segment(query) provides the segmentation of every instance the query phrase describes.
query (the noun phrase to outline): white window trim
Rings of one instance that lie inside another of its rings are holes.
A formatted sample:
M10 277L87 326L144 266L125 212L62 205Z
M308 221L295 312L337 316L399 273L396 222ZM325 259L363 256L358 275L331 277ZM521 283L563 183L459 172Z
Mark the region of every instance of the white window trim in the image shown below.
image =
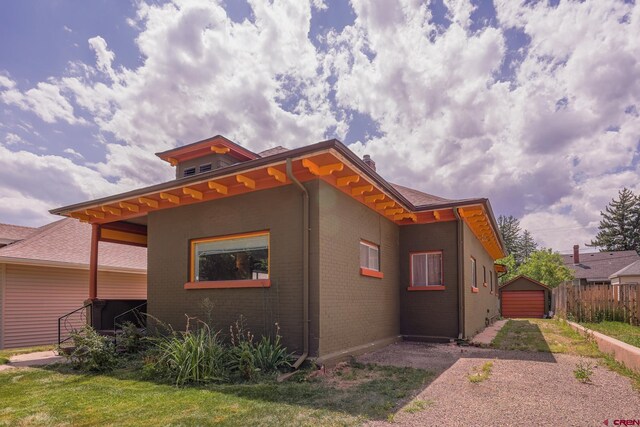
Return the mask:
M361 268L365 268L369 270L377 271L381 271L380 264L380 249L379 245L374 244L367 241L361 240L360 241L360 245L362 245L375 250L377 253L377 260L378 268L373 268L370 266L360 265ZM369 263L371 254L367 250L368 260L367 258L367 263ZM362 264L361 261L360 264Z
M444 260L443 251L439 250L434 251L413 252L410 254L411 258L411 269L410 273L411 275L411 279L410 283L411 287L417 287L444 286L444 272L443 267ZM413 279L413 267L415 264L413 257L417 255L426 255L425 260L426 266L425 264L426 284L424 285L418 285L414 284ZM441 280L441 284L428 284L429 270L429 266L428 259L429 255L433 255L438 253L440 256Z

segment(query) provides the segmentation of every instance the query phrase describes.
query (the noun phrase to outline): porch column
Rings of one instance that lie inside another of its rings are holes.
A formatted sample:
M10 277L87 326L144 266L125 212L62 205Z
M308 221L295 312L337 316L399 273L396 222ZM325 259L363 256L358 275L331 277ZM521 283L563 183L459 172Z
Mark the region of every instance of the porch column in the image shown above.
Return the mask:
M93 301L97 299L97 289L98 267L98 250L99 244L100 224L92 224L91 245L90 259L89 270L89 300Z

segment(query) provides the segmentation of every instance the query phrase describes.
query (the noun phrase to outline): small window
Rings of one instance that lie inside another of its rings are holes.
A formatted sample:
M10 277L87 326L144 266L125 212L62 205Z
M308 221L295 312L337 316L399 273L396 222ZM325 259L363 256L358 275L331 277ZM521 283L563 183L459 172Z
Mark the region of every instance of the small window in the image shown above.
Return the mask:
M207 163L209 164L200 165L199 169L199 173L201 173L208 172L212 170L212 165L211 163Z
M251 234L191 240L191 282L229 281L234 280L254 280L269 279L269 232L260 232Z
M483 266L483 284L486 288L487 282L487 275L486 266Z
M379 246L365 241L360 241L360 267L376 271L380 271Z
M477 272L476 259L472 257L471 260L471 282L473 288L477 288Z
M494 272L492 271L490 271L490 291L493 292L494 280L493 281L494 276Z
M442 262L443 257L441 251L436 252L431 252L415 253L411 254L411 287L432 286L444 286Z
M195 175L196 173L196 169L197 168L193 167L184 170L183 175L184 177L191 176Z

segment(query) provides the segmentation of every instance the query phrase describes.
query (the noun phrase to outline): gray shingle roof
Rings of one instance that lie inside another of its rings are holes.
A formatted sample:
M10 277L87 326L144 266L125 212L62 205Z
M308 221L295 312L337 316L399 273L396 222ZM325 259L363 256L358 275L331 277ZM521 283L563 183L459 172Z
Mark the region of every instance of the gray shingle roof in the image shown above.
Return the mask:
M614 273L610 276L610 278L617 277L640 276L640 260L639 260L635 262L634 262L620 270Z
M608 281L611 275L632 263L640 260L640 256L634 251L612 251L606 252L584 253L580 253L580 263L575 265L573 259L573 255L562 255L563 261L566 266L573 271L576 279L586 279L589 281Z

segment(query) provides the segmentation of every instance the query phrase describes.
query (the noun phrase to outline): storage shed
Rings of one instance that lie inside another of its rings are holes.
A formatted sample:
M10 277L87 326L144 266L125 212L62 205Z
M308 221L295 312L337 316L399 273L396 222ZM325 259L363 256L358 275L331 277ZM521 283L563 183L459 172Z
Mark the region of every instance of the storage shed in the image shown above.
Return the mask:
M525 276L520 275L499 287L499 293L501 305L501 313L503 317L512 318L543 318L545 314L550 310L551 304L551 291L549 287L535 280Z

